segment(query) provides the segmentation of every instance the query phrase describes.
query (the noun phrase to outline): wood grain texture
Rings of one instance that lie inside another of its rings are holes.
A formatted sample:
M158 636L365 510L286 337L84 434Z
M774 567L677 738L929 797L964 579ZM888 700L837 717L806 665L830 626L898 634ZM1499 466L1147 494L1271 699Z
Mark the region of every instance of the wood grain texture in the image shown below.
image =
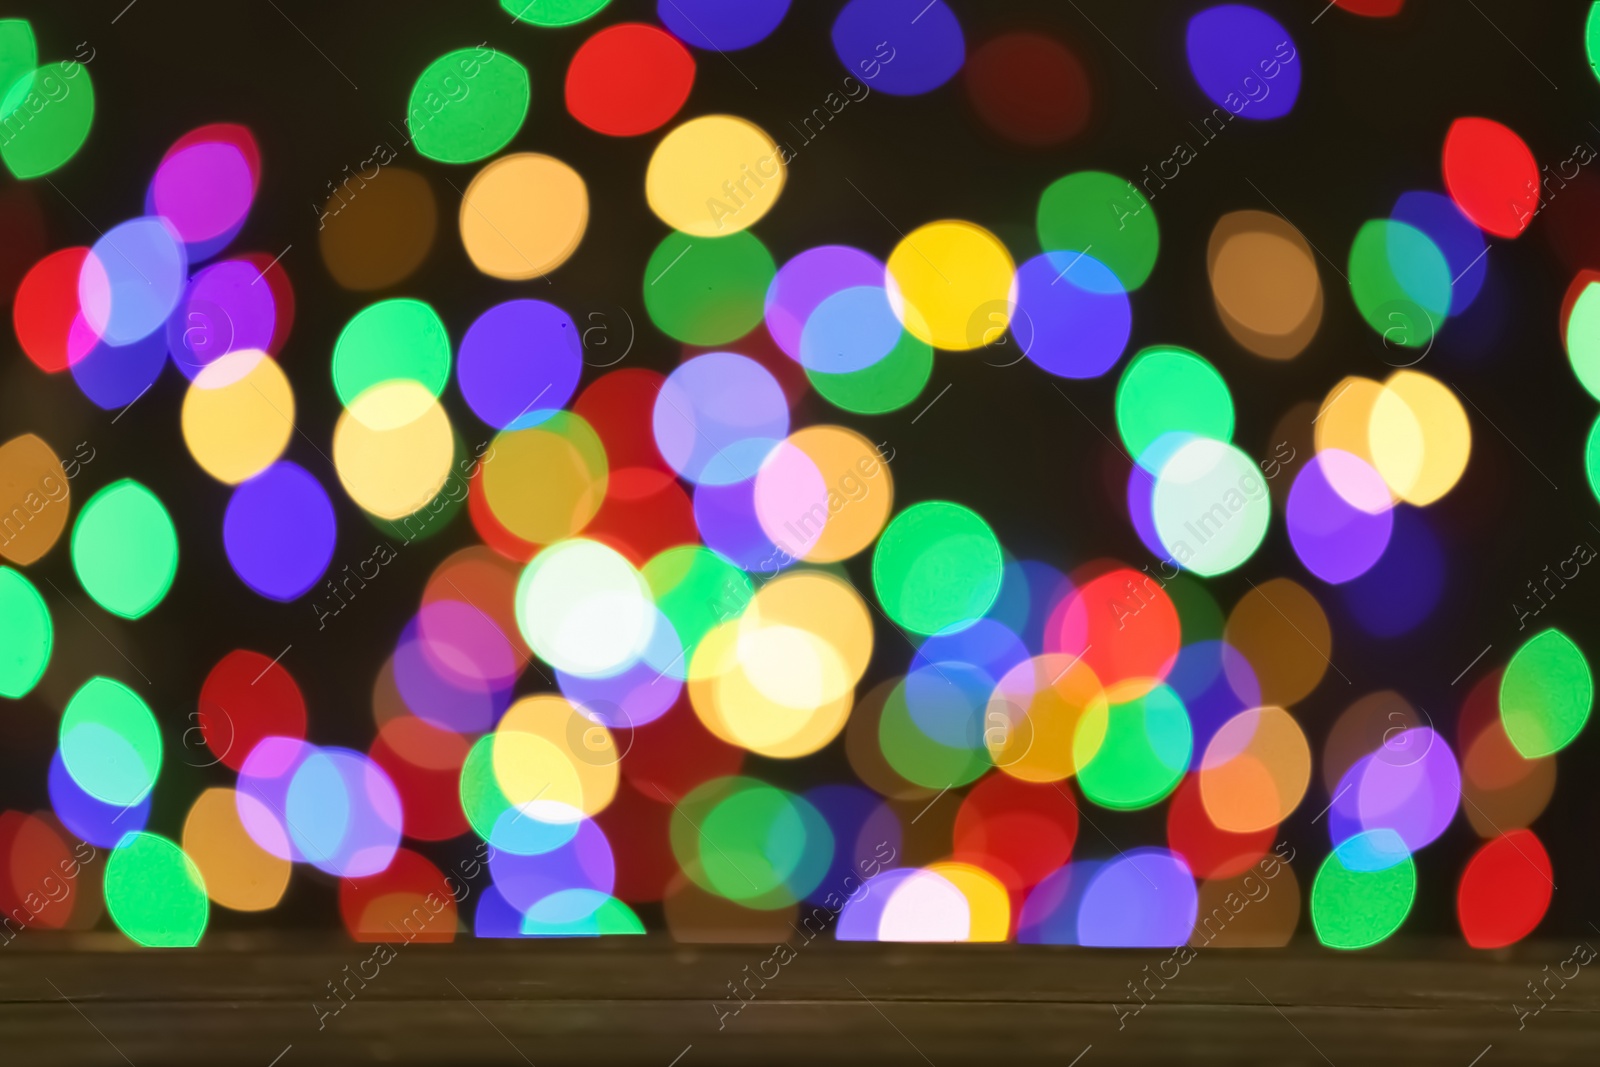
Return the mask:
M497 1064L630 1063L684 1067L832 1062L894 1064L1080 1063L1417 1064L1480 1065L1592 1062L1600 1035L1600 974L1584 969L1521 1026L1511 1004L1536 1005L1526 987L1570 955L1571 945L1539 942L1493 956L1442 943L1401 943L1363 954L1333 953L1308 944L1275 951L1203 950L1169 982L1149 979L1150 1003L1135 1015L1127 983L1145 980L1171 953L1007 946L892 946L793 941L795 956L734 1015L727 983L773 968L771 945L679 945L657 938L396 946L388 964L371 963L376 947L324 939L220 937L198 951L144 951L108 935L20 938L0 954L0 1060L20 1064L273 1064L283 1067L314 1063ZM329 982L343 982L347 1003L333 1015Z

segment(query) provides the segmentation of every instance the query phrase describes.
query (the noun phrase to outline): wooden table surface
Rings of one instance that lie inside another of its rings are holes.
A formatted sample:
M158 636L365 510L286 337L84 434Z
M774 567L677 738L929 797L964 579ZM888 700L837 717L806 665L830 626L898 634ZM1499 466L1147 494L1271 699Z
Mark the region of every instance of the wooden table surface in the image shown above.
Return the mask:
M1115 951L1003 945L877 945L803 941L780 967L770 945L679 945L660 937L376 946L324 938L215 937L196 951L139 950L111 934L20 939L0 951L0 1064L247 1064L288 1067L314 1063L499 1064L637 1063L653 1067L808 1063L957 1064L1047 1063L1085 1067L1108 1063L1505 1065L1594 1062L1600 1052L1600 967L1585 967L1564 984L1550 977L1541 1011L1525 983L1555 975L1574 947L1566 942L1527 943L1500 954L1475 953L1457 944L1400 941L1366 953L1334 953L1309 943L1272 951L1206 949L1179 969L1166 951ZM753 998L735 1014L727 984L756 973ZM1148 979L1149 1004L1136 1014L1127 983Z

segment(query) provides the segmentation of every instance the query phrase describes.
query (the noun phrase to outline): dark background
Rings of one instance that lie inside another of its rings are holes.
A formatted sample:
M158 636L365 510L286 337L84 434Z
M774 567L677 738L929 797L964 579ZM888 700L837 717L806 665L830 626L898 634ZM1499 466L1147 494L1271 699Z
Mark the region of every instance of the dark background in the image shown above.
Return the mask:
M299 430L285 453L329 486L341 524L332 570L368 557L379 532L341 492L324 456L339 409L328 370L334 340L348 318L375 298L413 294L435 306L455 341L487 306L531 294L568 308L626 308L639 334L623 366L674 367L680 346L652 328L639 296L644 263L666 229L645 206L642 174L659 134L614 140L583 128L565 112L561 89L571 52L602 25L654 16L653 2L617 0L593 20L561 31L512 24L495 2L177 2L99 3L22 5L46 60L68 59L87 41L98 109L89 141L64 169L28 184L47 222L49 249L82 244L141 211L145 187L166 146L196 125L225 120L249 125L263 150L262 185L248 223L229 251L279 253L296 292L296 325L280 357L295 386ZM794 159L780 204L754 228L779 263L808 247L839 241L885 257L903 232L937 218L969 218L999 233L1019 263L1039 251L1033 223L1039 192L1060 175L1093 167L1132 177L1190 141L1200 153L1152 203L1161 227L1161 257L1134 301L1131 351L1161 341L1199 350L1226 376L1238 409L1237 443L1258 458L1271 454L1273 426L1294 403L1319 400L1346 374L1386 378L1392 363L1326 258L1318 261L1327 302L1320 333L1295 361L1275 364L1243 351L1220 326L1204 271L1207 237L1223 213L1276 207L1342 270L1359 224L1387 214L1402 191L1441 188L1440 147L1454 117L1480 114L1508 124L1553 168L1581 141L1600 147L1600 88L1582 50L1587 1L1412 0L1400 17L1375 21L1307 1L1256 0L1292 33L1304 79L1296 109L1281 122L1234 124L1204 148L1189 126L1212 109L1187 70L1182 31L1198 0L951 0L972 48L1005 29L1040 28L1071 46L1091 71L1091 128L1062 149L1026 150L1000 141L975 117L959 78L925 97L872 96L849 107ZM120 476L145 481L174 512L182 560L168 599L137 624L115 619L89 602L71 572L65 537L34 567L83 611L81 616L40 580L57 626L56 655L38 690L4 709L0 805L30 810L47 805L45 780L61 706L92 672L133 682L162 722L167 753L149 828L176 837L193 796L233 773L184 765L184 739L206 671L233 647L278 654L307 694L311 741L365 749L372 741L371 684L437 561L476 538L464 515L442 534L411 546L322 634L309 600L281 606L252 595L230 571L219 534L228 492L188 457L177 419L185 382L174 369L113 425L64 375L42 375L0 330L0 438L37 431L64 456L85 440L97 454L71 487L75 505ZM1315 748L1343 708L1374 689L1398 688L1454 743L1456 713L1471 684L1507 659L1521 640L1512 603L1541 569L1600 539L1583 468L1583 442L1598 408L1570 374L1559 334L1559 302L1577 269L1600 259L1600 177L1588 173L1557 195L1516 242L1491 241L1486 289L1466 315L1449 323L1419 367L1467 396L1475 446L1465 478L1424 515L1447 555L1446 593L1428 621L1401 640L1374 640L1294 559L1278 512L1262 549L1243 570L1208 583L1224 611L1256 582L1286 574L1312 589L1330 616L1337 669L1295 710ZM530 117L507 150L544 150L574 165L589 184L592 217L581 247L548 284L487 279L469 264L456 233L457 192L478 168L439 165L401 148L398 163L428 175L440 205L439 237L426 264L395 290L354 294L332 282L317 251L316 218L329 186L387 142L399 148L411 85L426 64L445 51L484 42L521 60L534 79ZM808 397L794 422L842 422L894 447L897 507L934 496L962 501L986 516L1012 554L1070 568L1104 555L1151 563L1127 522L1111 400L1121 367L1096 382L1060 382L1080 413L1032 365L975 354L940 353L923 397L898 413L865 418ZM678 119L722 110L744 115L780 138L844 79L827 34L840 0L796 0L782 28L762 44L727 57L698 52L695 90ZM1550 849L1558 888L1544 933L1587 931L1600 878L1594 835L1600 804L1585 772L1600 751L1592 728L1561 755L1556 797L1534 827ZM1454 932L1454 885L1478 840L1463 817L1417 857L1421 889L1407 932ZM214 909L214 929L337 924L333 880L302 867L279 909L254 917ZM1587 570L1537 621L1565 629L1591 655L1600 646ZM1296 845L1303 890L1327 849L1326 828L1310 821L1327 800L1319 776L1281 836ZM792 765L750 758L749 772L789 786L849 778L841 742ZM1119 847L1164 843L1165 804L1141 813L1088 812ZM912 649L881 621L870 683L904 670ZM452 387L443 400L465 436L479 426ZM1105 841L1084 826L1077 853L1106 854ZM869 590L866 555L848 565L858 586ZM1486 644L1493 649L1453 686L1451 682ZM914 425L922 407L949 383L954 387ZM448 864L456 845L420 850Z

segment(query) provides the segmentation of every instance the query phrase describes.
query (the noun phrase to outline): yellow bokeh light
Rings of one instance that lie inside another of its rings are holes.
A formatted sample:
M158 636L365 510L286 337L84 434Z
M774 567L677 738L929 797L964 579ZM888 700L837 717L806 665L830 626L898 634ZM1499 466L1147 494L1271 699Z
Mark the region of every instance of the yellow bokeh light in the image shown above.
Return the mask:
M653 153L646 173L646 195L650 208L667 226L692 235L706 237L724 236L747 229L772 209L783 189L786 176L785 160L771 137L756 125L735 115L710 115L689 120L666 134Z
M1097 675L1080 657L1048 653L1016 665L997 685L986 708L984 739L993 763L1006 773L1021 780L1040 783L1056 782L1074 775L1097 754L1105 736L1108 722L1108 697Z
M264 911L275 907L284 895L291 873L291 863L262 849L251 837L239 819L235 790L214 786L203 791L190 808L183 827L181 847L200 870L207 895L217 904L236 911Z
M476 174L464 193L460 213L460 228L463 245L475 266L486 275L507 280L524 280L548 274L567 260L577 248L585 232L589 215L589 202L585 182L575 170L560 160L539 153L518 153L497 158Z
M1334 449L1352 454L1374 469L1378 466L1372 451L1371 426L1373 411L1384 391L1384 386L1377 381L1359 376L1348 376L1335 385L1324 400L1315 419L1314 441L1317 452ZM1377 489L1370 475L1363 476L1356 464L1325 465L1322 472L1332 487L1345 501L1370 513L1383 510L1400 499L1390 490L1387 500L1383 491Z
M355 398L337 422L333 442L333 460L345 492L363 509L381 518L395 520L412 514L435 497L451 474L454 443L448 416L427 387L411 379L394 379L371 387Z
M1401 370L1390 377L1374 402L1369 419L1369 438L1374 464L1394 495L1417 507L1430 504L1449 492L1464 473L1471 453L1471 424L1454 393L1435 378L1417 371Z
M883 462L875 445L856 432L835 425L817 425L795 432L788 440L813 462L827 489L827 517L822 529L803 556L808 562L827 563L845 560L871 546L886 524L893 508L893 480L887 463Z
M509 802L546 822L573 821L579 814L592 816L603 810L615 796L619 777L620 754L611 731L581 714L570 702L558 695L544 694L522 698L511 706L496 727L492 761L496 782Z
M822 571L792 571L765 584L752 599L739 618L741 641L762 629L787 627L809 632L833 648L848 679L846 687L853 687L865 672L873 650L873 629L870 611L858 592L848 582Z
M577 535L596 514L604 500L608 485L608 466L603 443L585 419L567 412L557 412L543 423L527 429L503 431L495 437L492 462L483 463L483 489L486 503L502 525L517 537L540 546Z
M958 861L942 861L931 864L925 869L946 879L960 891L967 902L970 914L970 929L967 940L971 942L1005 942L1010 932L1010 897L1004 885L994 875L978 866Z
M182 406L181 422L184 439L194 459L205 471L226 484L237 484L265 470L281 455L293 431L295 406L291 385L277 361L260 350L241 350L227 353L202 368L190 384Z
M724 741L770 758L799 758L821 749L843 729L854 703L854 688L846 688L840 696L811 706L796 706L796 683L796 674L806 678L805 687L811 696L824 695L846 675L845 662L832 644L807 630L772 624L753 633L739 619L716 626L700 641L691 660L688 687L692 707L708 730Z
M1208 744L1199 769L1199 790L1203 806L1215 827L1228 833L1247 834L1269 829L1284 821L1302 801L1311 776L1311 751L1303 731L1293 717L1282 708L1270 706L1244 711L1225 722Z
M1014 261L1003 243L988 230L967 221L947 220L926 224L907 235L890 255L887 266L891 302L908 332L939 349L962 351L981 347L1008 324L1013 306Z

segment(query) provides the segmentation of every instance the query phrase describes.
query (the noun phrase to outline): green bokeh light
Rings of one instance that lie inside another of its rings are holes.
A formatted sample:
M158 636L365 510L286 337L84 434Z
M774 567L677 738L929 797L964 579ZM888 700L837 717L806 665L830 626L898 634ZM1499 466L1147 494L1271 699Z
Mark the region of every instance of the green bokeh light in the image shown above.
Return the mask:
M423 156L446 163L469 163L487 158L506 146L519 131L528 113L531 91L528 71L515 59L498 51L469 48L452 51L434 60L418 78L408 102L407 125L417 149ZM557 0L539 0L540 7Z
M776 272L776 263L762 242L748 230L720 238L695 237L674 230L659 245L648 261L643 280L645 308L656 327L676 340L692 345L713 346L736 340L753 330L763 319L767 290Z
M1159 230L1155 213L1142 191L1125 179L1102 171L1083 171L1063 177L1047 187L1041 197L1037 217L1037 232L1042 249L1051 252L1089 252L1114 273L1125 289L1131 292L1141 286L1151 273L1159 251Z
M772 910L790 905L814 890L832 862L834 847L833 833L817 809L803 798L755 779L735 776L715 779L696 787L677 806L670 833L672 848L686 874L702 888L753 909Z
M335 345L332 362L333 383L342 404L347 406L366 389L389 380L404 379L416 380L437 398L448 383L452 360L450 341L440 317L427 303L413 299L392 299L376 302L357 313L342 330Z
M903 778L925 788L938 790L967 784L981 777L993 764L981 732L982 726L978 720L973 720L972 748L957 748L946 745L928 736L912 717L905 693L905 680L901 679L893 688L884 704L878 726L879 746L890 767Z
M463 811L474 831L485 841L491 840L496 822L512 805L499 786L493 766L493 757L496 734L490 733L479 738L469 750L463 762L459 780L459 795Z
M547 27L560 27L575 24L591 17L605 8L611 0L500 0L501 7L517 21Z
M156 947L192 947L198 943L208 923L209 907L203 877L194 862L173 842L164 837L143 831L126 834L108 858L104 875L104 900L114 922L129 938L142 945Z
M75 522L71 542L72 565L86 592L105 610L128 619L138 619L159 604L171 586L178 566L178 547L176 529L163 503L147 488L133 479L123 479L102 488L85 503Z
M1592 70L1600 79L1600 1L1591 5L1587 18L1585 28L1585 51Z
M928 635L973 622L985 614L997 596L1002 582L1004 562L999 542L989 525L971 509L950 502L930 501L912 505L893 518L880 536L872 561L872 580L882 609L895 623L914 633Z
M45 601L34 586L19 571L0 565L0 697L18 699L31 691L47 667L53 647L53 626Z
M1593 282L1586 286L1575 302L1570 316L1566 324L1564 338L1569 360L1580 383L1595 399L1600 399L1600 282Z
M59 744L63 764L81 789L107 804L129 806L143 800L154 786L161 768L163 746L157 722L145 702L127 686L113 679L97 676L84 683L68 702L59 727Z
M33 178L52 172L70 160L82 145L92 126L95 108L94 88L85 66L74 61L62 61L27 70L0 83L0 116L3 120L3 130L0 134L0 156L18 178ZM0 65L12 69L25 55L13 42L10 59L0 54Z
M1311 889L1311 914L1316 934L1323 944L1336 949L1360 949L1379 943L1395 933L1410 912L1417 888L1416 866L1398 835L1388 828L1363 832L1342 843L1324 860Z
M933 364L933 347L904 330L900 340L883 359L862 369L846 373L828 373L807 369L807 377L819 395L841 409L858 414L881 414L897 410L911 403L922 392L931 376Z
M1426 349L1450 312L1453 280L1446 258L1431 238L1413 226L1391 220L1368 220L1357 233L1349 258L1349 284L1359 312L1387 345Z
M641 572L655 597L657 606L670 622L682 643L682 663L692 663L695 650L708 632L716 626L741 614L753 595L753 585L744 571L711 549L696 545L684 545L665 550L648 561Z
M38 66L36 41L29 22L23 19L0 19L0 97L6 96L12 86ZM0 112L1 119L11 112Z
M1529 638L1513 656L1504 673L1500 686L1499 707L1505 731L1518 752L1528 760L1549 755L1569 745L1587 723L1592 707L1594 691L1592 673L1580 649L1561 631L1549 628Z
M1074 762L1079 766L1078 781L1084 795L1100 806L1120 810L1132 810L1147 807L1166 797L1180 782L1192 756L1193 736L1189 717L1181 698L1169 687L1161 683L1144 696L1125 703L1110 705L1105 714L1103 735L1087 717L1074 738Z
M0 102L0 156L15 176L24 179L43 176L61 167L76 154L89 134L95 111L95 94L87 67L72 60L44 65L12 82Z
M1116 391L1115 408L1117 425L1128 454L1154 473L1159 471L1160 461L1171 455L1171 449L1158 449L1156 455L1146 455L1151 445L1165 434L1189 434L1230 442L1235 424L1234 405L1226 382L1214 367L1195 352L1176 346L1155 346L1143 350L1126 366Z
M1226 619L1221 608L1202 582L1188 575L1180 574L1169 579L1163 578L1157 579L1165 583L1160 587L1172 601L1179 615L1183 645L1188 646L1199 642L1222 639L1225 629Z

